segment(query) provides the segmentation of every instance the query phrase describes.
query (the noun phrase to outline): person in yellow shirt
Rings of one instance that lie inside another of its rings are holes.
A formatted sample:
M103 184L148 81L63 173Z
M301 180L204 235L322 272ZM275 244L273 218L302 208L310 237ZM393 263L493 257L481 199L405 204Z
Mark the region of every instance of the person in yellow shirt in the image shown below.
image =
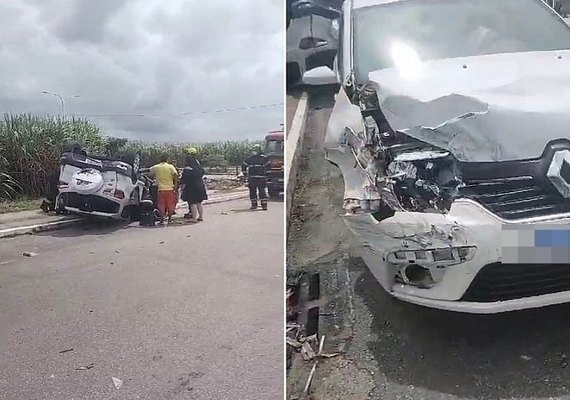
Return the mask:
M150 168L151 175L156 181L158 189L157 202L157 206L161 216L160 224L164 224L164 217L168 218L169 223L174 214L177 203L178 173L175 167L168 162L168 156L162 155L159 163Z

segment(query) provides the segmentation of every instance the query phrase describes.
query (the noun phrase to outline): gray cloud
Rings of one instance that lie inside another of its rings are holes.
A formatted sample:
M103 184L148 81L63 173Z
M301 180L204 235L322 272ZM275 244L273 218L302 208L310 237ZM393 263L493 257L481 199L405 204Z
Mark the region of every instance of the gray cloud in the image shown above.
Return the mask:
M40 94L44 89L66 95L80 94L80 98L66 100L66 114L86 115L97 114L146 114L194 112L282 102L284 53L283 4L281 0L256 1L244 0L233 2L218 0L199 1L177 0L4 0L0 6L0 34L3 39L0 45L0 111L60 114L60 105L57 98ZM246 111L163 117L92 117L108 134L146 140L196 141L257 138L282 123L283 106Z

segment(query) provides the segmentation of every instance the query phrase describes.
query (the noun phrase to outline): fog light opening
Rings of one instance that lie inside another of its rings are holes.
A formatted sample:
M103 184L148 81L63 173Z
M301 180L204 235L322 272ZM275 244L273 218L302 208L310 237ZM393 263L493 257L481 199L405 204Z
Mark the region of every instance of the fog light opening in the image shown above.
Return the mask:
M429 269L417 264L410 264L402 269L402 276L406 283L421 288L429 288L436 284Z

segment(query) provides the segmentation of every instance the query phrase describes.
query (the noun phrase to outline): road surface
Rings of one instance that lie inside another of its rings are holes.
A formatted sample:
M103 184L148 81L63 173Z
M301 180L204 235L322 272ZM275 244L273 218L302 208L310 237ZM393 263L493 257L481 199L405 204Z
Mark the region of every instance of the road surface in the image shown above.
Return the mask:
M321 272L322 294L327 303L321 309L321 334L326 335L325 352L344 351L342 356L327 360L318 367L314 383L314 400L421 399L432 400L487 399L570 399L570 306L566 305L506 314L486 316L456 314L405 304L389 297L360 260L355 246L351 242L352 236L339 217L342 200L342 182L337 169L324 160L322 145L326 126L332 105L332 93L320 89L311 94L305 141L309 147L306 151L293 213L294 217L287 250L288 265L301 270ZM288 389L291 394L298 394L304 386L311 364L300 361L289 374Z
M71 229L31 236L0 240L0 400L200 399L280 399L283 391L283 286L283 202L270 202L268 211L248 212L249 200L243 200L205 206L205 222L194 225L176 225L160 228L105 226ZM33 253L31 258L23 256L24 252Z

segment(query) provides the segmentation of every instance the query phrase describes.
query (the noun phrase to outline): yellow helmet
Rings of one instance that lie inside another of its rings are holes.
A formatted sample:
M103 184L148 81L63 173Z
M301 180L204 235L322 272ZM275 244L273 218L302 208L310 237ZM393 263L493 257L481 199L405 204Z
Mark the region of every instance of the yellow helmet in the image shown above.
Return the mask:
M186 150L187 154L192 155L196 155L197 153L197 149L194 147L188 147Z

